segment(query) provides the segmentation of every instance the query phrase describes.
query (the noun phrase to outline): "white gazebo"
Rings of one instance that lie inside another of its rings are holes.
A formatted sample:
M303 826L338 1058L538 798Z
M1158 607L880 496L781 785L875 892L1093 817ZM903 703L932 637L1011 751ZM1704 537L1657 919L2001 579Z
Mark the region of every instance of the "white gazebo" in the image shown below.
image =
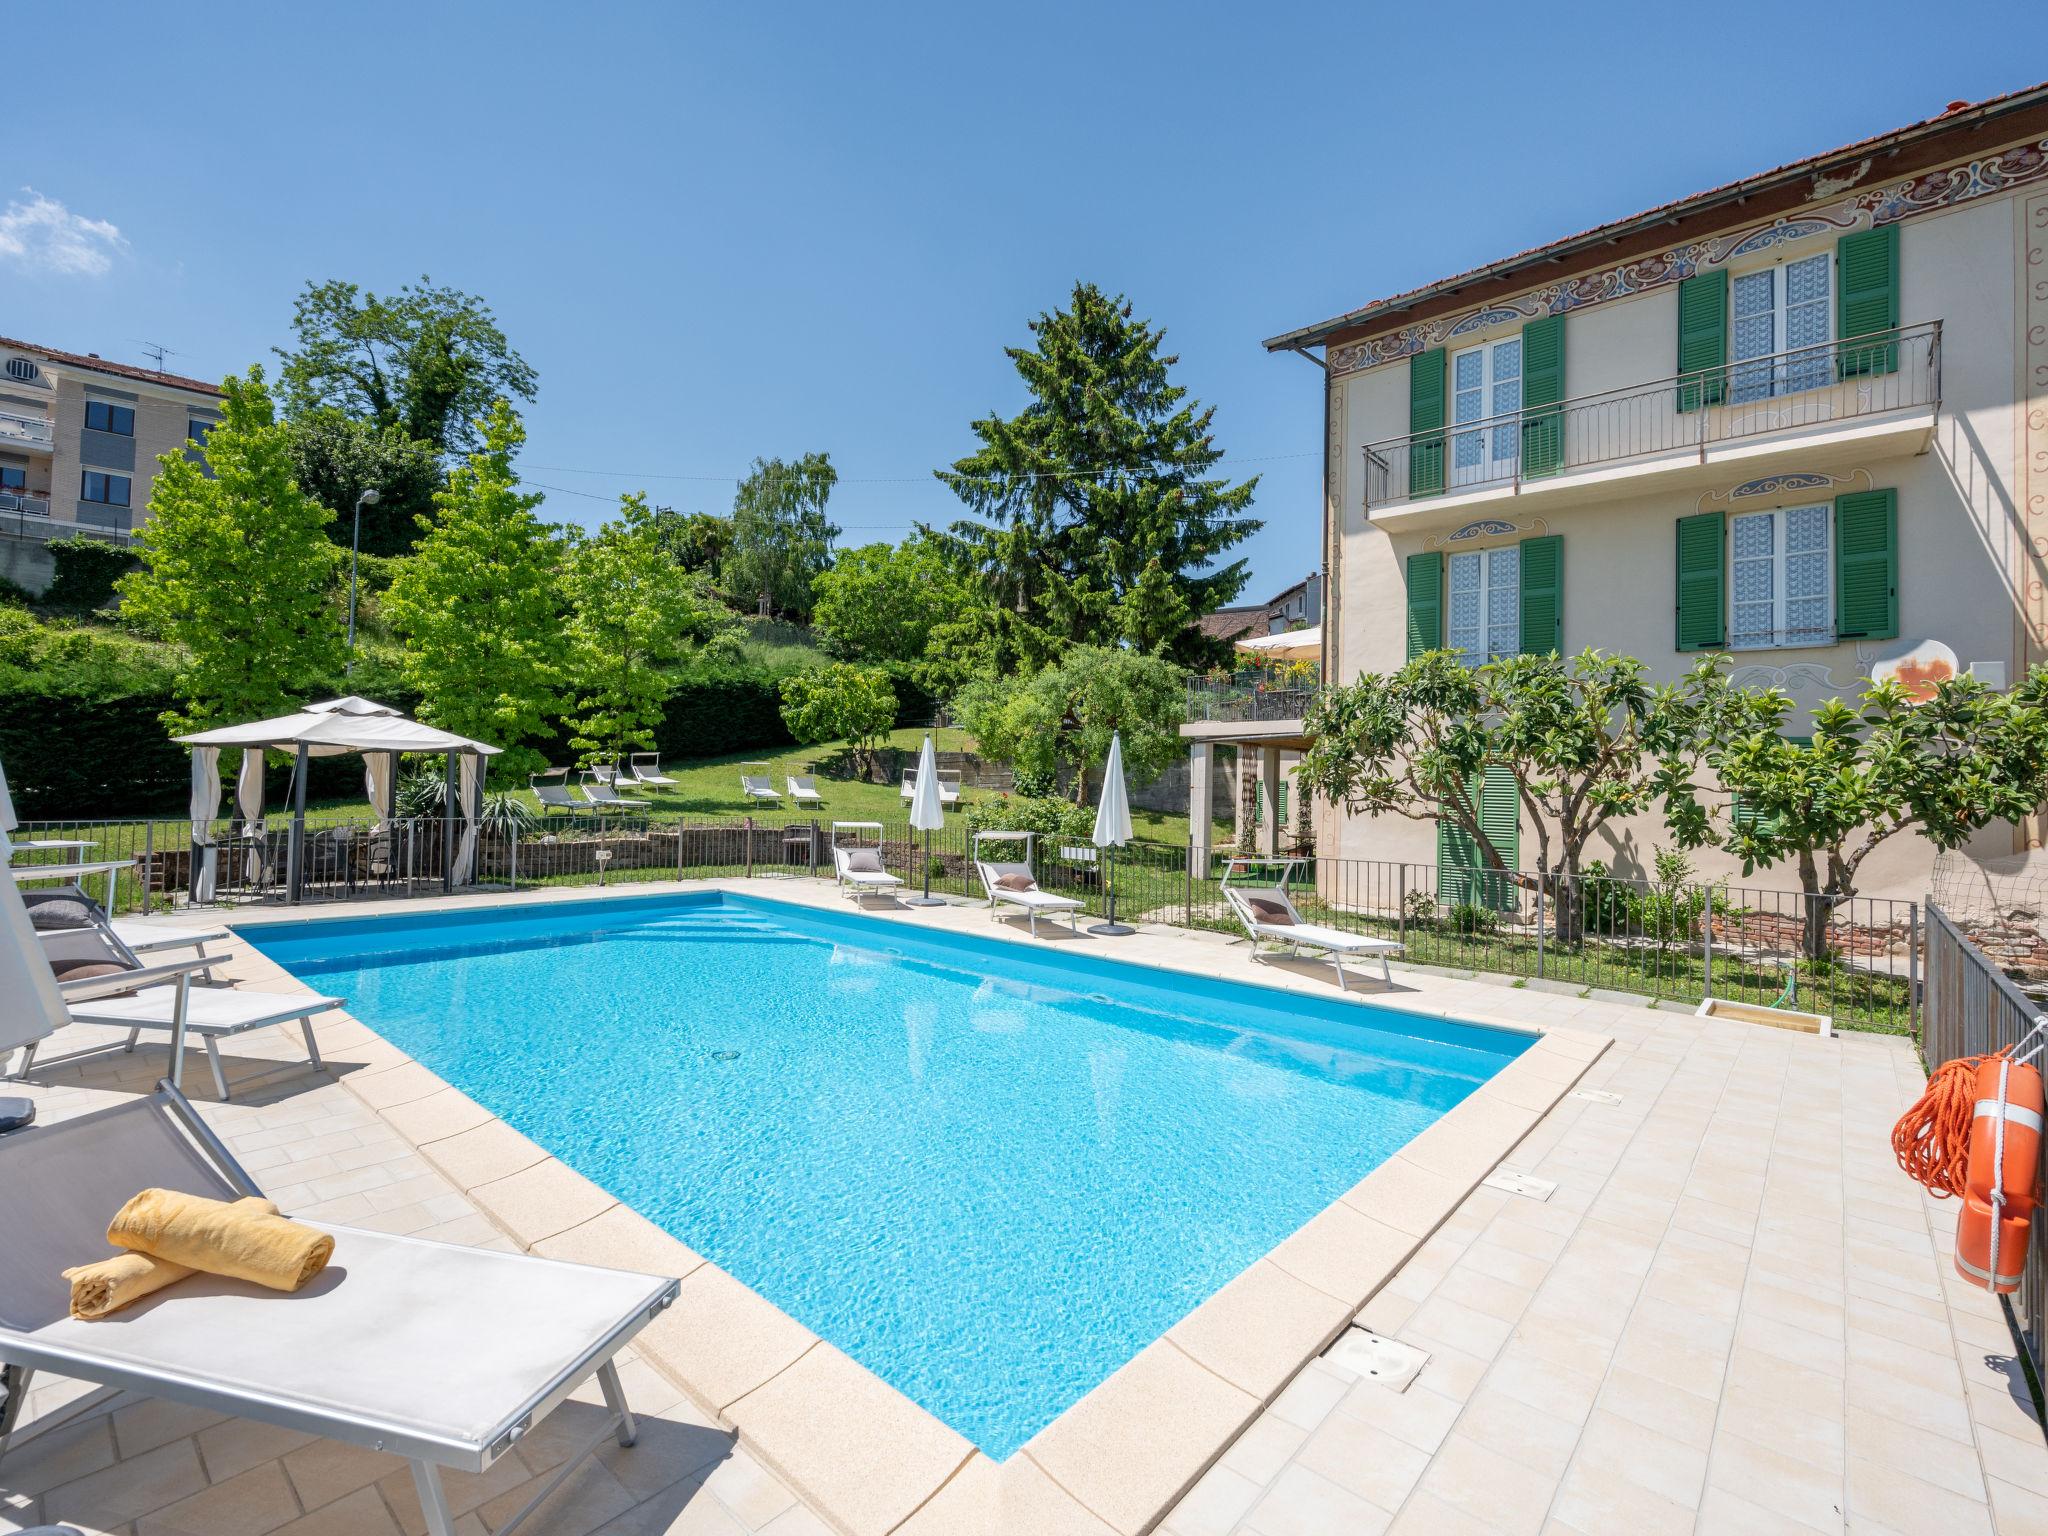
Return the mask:
M294 753L293 816L289 845L287 894L294 903L301 898L308 760L356 752L365 758L367 794L378 817L394 820L398 760L402 752L446 755L448 793L443 802L443 886L447 888L470 883L474 873L477 832L482 810L483 760L502 749L410 719L394 708L352 695L308 705L292 714L178 736L175 740L193 749L191 810L194 850L192 900L212 900L218 864L212 827L220 801L219 753L225 747L245 750L235 794L236 813L245 824L260 824L263 816L263 767L265 751ZM453 834L458 788L463 824L459 846Z
M1242 638L1234 642L1234 649L1239 653L1263 662L1290 661L1312 661L1320 659L1322 638L1321 625L1250 638Z

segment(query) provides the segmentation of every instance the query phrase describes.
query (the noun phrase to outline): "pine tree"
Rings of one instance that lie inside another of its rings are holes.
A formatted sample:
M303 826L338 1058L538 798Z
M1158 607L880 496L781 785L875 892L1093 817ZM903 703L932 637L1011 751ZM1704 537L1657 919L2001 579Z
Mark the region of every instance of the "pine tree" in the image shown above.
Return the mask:
M955 641L978 644L988 665L999 671L1039 669L1073 644L1112 644L1126 637L1135 614L1183 613L1182 624L1232 601L1247 582L1247 562L1218 560L1262 525L1248 515L1257 478L1233 485L1212 473L1223 456L1210 435L1214 411L1195 402L1168 376L1178 357L1160 352L1165 332L1133 317L1130 301L1080 282L1068 307L1032 321L1035 347L1006 349L1033 400L1014 418L989 417L972 423L983 447L939 474L975 514L936 536L981 598L981 611L962 618ZM1145 648L1176 649L1186 641L1147 633Z
M272 716L298 707L308 689L337 667L342 655L342 622L333 587L340 553L324 531L333 514L295 484L289 429L277 421L261 368L252 367L246 377L223 380L222 420L207 438L204 466L175 451L161 456L139 549L142 564L119 583L126 620L185 648L188 658L175 683L181 708L166 715L166 722L185 729Z
M507 748L542 735L561 702L562 679L557 668L562 540L534 514L543 497L520 491L512 460L527 436L518 416L502 398L477 424L482 446L451 471L430 515L418 519L425 534L383 600L386 617L403 642L402 668L407 681L421 692L423 717L444 728Z

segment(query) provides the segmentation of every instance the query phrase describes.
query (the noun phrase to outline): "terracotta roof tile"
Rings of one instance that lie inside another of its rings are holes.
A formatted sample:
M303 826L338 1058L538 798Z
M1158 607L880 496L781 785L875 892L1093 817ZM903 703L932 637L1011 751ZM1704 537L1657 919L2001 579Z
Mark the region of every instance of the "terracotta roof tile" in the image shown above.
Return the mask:
M215 396L221 394L218 384L190 377L113 362L98 357L62 351L26 341L0 336L0 347L8 347L51 362L118 377L127 378Z

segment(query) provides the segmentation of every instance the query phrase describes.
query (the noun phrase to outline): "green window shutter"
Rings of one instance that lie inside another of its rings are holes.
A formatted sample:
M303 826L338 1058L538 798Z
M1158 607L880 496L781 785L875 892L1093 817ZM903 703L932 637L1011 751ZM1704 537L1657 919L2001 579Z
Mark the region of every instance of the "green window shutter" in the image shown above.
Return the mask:
M1843 494L1835 498L1836 634L1838 639L1890 639L1899 634L1896 493L1895 488Z
M1475 841L1449 817L1447 806L1438 819L1437 860L1437 899L1443 906L1470 904L1474 881L1473 872L1479 861Z
M1560 406L1565 396L1565 315L1558 314L1529 321L1522 329L1522 376L1524 411L1521 426L1521 467L1525 479L1555 474L1564 467L1564 417Z
M1726 644L1725 563L1725 516L1717 512L1687 516L1677 520L1676 555L1676 649L1686 651L1718 649Z
M1676 407L1683 412L1721 403L1724 396L1728 340L1728 272L1723 268L1684 279L1679 286L1677 370L1682 377Z
M1445 440L1442 430L1446 420L1446 358L1442 348L1431 348L1410 358L1410 403L1409 496L1413 497L1440 494L1445 488Z
M1473 838L1449 816L1447 811L1438 821L1438 900L1445 905L1484 905L1505 911L1516 905L1514 882L1491 871ZM1504 764L1489 764L1482 775L1471 781L1468 792L1477 800L1480 826L1507 870L1515 870L1519 863L1519 789L1512 771Z
M1899 227L1896 223L1842 237L1837 246L1837 330L1841 375L1845 377L1896 372L1898 365L1898 344L1887 336L1900 325L1899 266Z
M1562 653L1562 535L1548 535L1520 541L1520 651L1525 654Z
M1423 652L1440 648L1443 642L1443 558L1440 552L1426 552L1409 556L1406 563L1407 611L1406 658L1411 661Z

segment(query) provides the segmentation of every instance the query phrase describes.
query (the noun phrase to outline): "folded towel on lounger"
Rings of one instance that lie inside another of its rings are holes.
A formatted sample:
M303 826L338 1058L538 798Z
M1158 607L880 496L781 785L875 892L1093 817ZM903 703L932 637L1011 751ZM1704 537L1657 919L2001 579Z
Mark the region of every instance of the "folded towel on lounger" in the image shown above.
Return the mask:
M333 1251L333 1237L243 1201L231 1204L161 1189L145 1189L118 1211L107 1231L108 1240L116 1246L167 1261L283 1291L296 1291L324 1269Z
M70 1312L75 1319L92 1320L109 1315L193 1273L192 1268L153 1257L145 1253L129 1251L89 1264L64 1270L64 1278L71 1282ZM277 1207L269 1200L251 1196L235 1203L235 1207L275 1216Z

